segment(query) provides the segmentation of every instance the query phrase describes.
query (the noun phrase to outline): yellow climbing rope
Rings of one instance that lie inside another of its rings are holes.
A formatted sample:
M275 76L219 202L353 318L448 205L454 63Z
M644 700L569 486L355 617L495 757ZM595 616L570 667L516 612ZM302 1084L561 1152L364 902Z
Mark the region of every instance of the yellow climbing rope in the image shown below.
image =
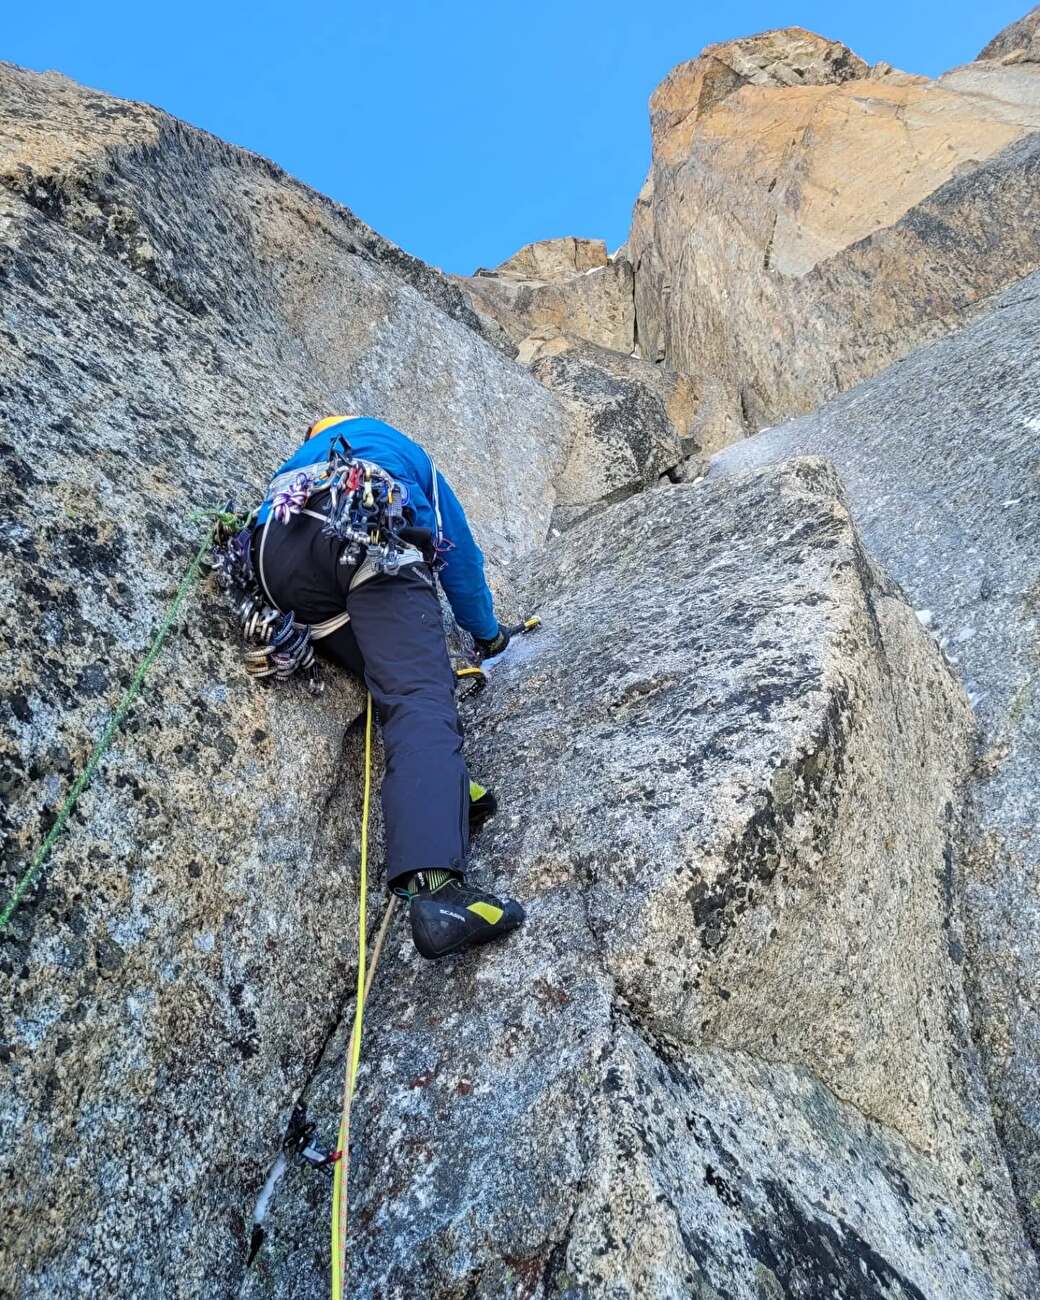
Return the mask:
M366 919L368 832L371 789L372 751L372 697L368 694L366 709L364 760L364 785L360 853L358 967L354 1023L345 1058L345 1081L337 1147L338 1155L334 1168L331 1226L331 1300L343 1300L346 1268L350 1115L361 1051L364 1009L379 962L385 936L392 920L397 902L396 896L391 896L373 947L372 961L366 978Z
M358 965L354 1022L345 1057L345 1078L333 1181L331 1224L331 1300L343 1300L346 1274L350 1116L361 1052L364 1010L379 963L385 937L392 921L397 903L397 895L391 895L373 946L372 959L366 973L366 918L369 815L371 798L373 698L369 692L366 704L363 799L360 850ZM470 797L475 800L487 792L478 783L470 782ZM478 667L473 672L483 679L483 674ZM538 620L531 619L528 627L537 625Z

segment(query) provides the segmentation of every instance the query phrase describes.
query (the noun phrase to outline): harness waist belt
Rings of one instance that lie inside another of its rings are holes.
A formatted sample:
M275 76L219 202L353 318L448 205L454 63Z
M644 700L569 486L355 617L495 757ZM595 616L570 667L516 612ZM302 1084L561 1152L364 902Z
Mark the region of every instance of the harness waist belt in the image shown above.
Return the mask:
M311 640L318 640L331 635L342 628L350 621L348 612L344 610L319 623L308 624L294 619L294 626L299 629L309 628ZM256 573L264 595L274 609L284 613L271 596L264 571L264 551L268 532L274 520L272 515L261 527L259 543L256 549ZM366 556L351 577L348 590L352 590L379 575L381 569L374 560ZM408 546L401 551L399 557L400 567L425 562L424 556L417 548ZM325 516L309 510L302 510L303 514L324 522Z

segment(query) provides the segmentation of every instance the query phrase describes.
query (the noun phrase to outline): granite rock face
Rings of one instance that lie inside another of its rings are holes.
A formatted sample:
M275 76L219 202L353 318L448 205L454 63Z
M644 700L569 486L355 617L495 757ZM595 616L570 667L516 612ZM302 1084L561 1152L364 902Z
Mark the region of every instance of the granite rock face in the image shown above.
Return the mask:
M481 271L471 277L459 277L457 283L488 334L497 327L516 345L533 332L573 335L605 348L631 354L635 344L634 282L632 265L623 255L608 261L603 242L562 239L527 246L493 272Z
M776 88L780 87L833 86L866 77L870 68L845 46L796 27L709 46L700 56L676 67L653 93L650 108L655 157L674 163L686 160L699 121L730 96L747 86Z
M985 46L978 56L978 60L993 60L1008 64L1023 62L1040 62L1040 4L1022 18L1010 24Z
M636 205L626 252L635 267L636 335L641 355L724 385L726 417L752 431L807 409L885 367L918 343L950 332L983 300L1036 268L1040 259L1040 212L1035 201L1040 120L1040 70L1029 62L971 64L934 81L864 64L844 47L796 28L715 46L671 73L651 98L652 167Z
M0 460L2 464L0 622L0 895L4 900L46 831L166 610L202 534L192 512L232 496L248 504L316 414L368 410L419 436L444 465L476 523L495 570L545 536L571 429L560 404L480 334L457 289L270 165L148 108L0 65ZM357 814L359 688L332 680L320 705L299 688L265 693L247 685L223 600L203 586L186 604L143 695L35 889L0 942L0 1293L19 1297L234 1295L249 1245L249 1213L284 1111L302 1087L352 978Z
M567 279L576 274L604 267L610 261L604 241L562 237L526 245L492 271L480 269L474 274L484 276L549 281Z
M994 1100L996 1118L1033 1242L1040 1245L1040 800L1036 779L1040 757L1040 533L1040 276L1029 277L1001 298L987 315L943 341L917 350L896 366L807 417L730 448L712 463L712 478L802 454L827 455L838 467L868 548L900 582L962 676L983 732L974 796L979 825L967 872L965 969L975 1030Z
M200 540L199 505L251 500L315 414L372 412L421 439L453 479L485 550L503 613L541 612L543 631L515 642L467 709L470 762L502 802L476 848L474 869L529 904L530 924L505 945L431 969L397 929L370 1007L350 1172L352 1295L467 1300L775 1300L1021 1300L1040 1291L972 1044L978 1032L1023 1207L1031 1194L1031 837L1032 581L1025 514L1036 384L1013 397L1000 368L1028 368L1031 285L1002 307L1016 350L1000 356L991 323L952 356L961 386L933 372L977 446L966 450L937 416L936 479L915 465L917 500L873 498L899 522L920 521L922 570L865 517L862 527L918 602L929 527L942 525L957 604L969 546L1020 546L1006 567L985 552L1008 625L977 648L1015 670L992 686L980 841L964 808L975 721L941 649L861 544L834 471L821 458L648 492L705 425L740 432L754 404L707 347L688 381L635 358L631 264L587 240L537 246L460 288L267 163L149 109L0 64L0 623L0 889L7 897L146 649ZM355 958L360 690L331 676L326 696L252 689L240 671L224 602L203 583L186 604L141 699L0 948L0 1291L21 1300L96 1295L316 1300L328 1292L328 1181L295 1165L274 1182L285 1124L302 1095L327 1142L335 1129ZM856 292L823 260L854 312L865 308L881 243L921 271L920 247L936 251L918 288L940 301L956 259L973 256L974 291L996 272L1040 158L1033 136L996 153L842 256L864 258ZM805 33L777 33L733 47L675 81L659 125L671 141L757 98L920 83L866 70L845 49ZM1002 477L988 479L997 541L970 514L970 456L981 456L994 411L1004 412ZM1029 67L987 61L962 72L988 119L1022 130L1021 94L1001 117L978 86ZM847 229L807 207L806 234L780 232L776 254L798 260ZM679 172L656 166L641 220L654 237ZM590 516L542 548L554 517L576 505ZM936 412L924 366L906 414ZM791 345L756 299L777 359ZM838 319L825 320L837 357L851 356ZM536 376L506 355L527 339ZM1032 227L1019 220L1016 258L1028 260ZM899 423L878 391L879 430ZM899 451L923 459L916 425ZM473 311L477 284L498 307ZM853 504L865 497L851 458Z
M358 1297L735 1297L1025 1297L1036 1285L973 1059L961 975L959 791L970 760L972 727L966 699L908 605L861 550L828 464L813 459L718 484L687 485L635 497L574 528L527 567L526 597L545 625L498 664L468 718L475 761L503 801L474 858L486 879L529 903L529 924L503 946L430 971L399 930L371 1003L352 1148L352 1290ZM326 1277L325 1187L298 1169L278 1188L244 1297L320 1297ZM320 1131L333 1132L342 1073L342 1037L335 1037L307 1095Z

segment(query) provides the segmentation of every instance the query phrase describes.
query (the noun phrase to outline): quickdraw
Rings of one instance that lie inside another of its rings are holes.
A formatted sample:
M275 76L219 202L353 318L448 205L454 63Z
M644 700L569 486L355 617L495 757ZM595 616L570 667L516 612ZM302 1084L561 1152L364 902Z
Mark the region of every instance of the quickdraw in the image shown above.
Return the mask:
M266 603L258 591L246 596L239 609L239 622L243 638L255 647L244 651L244 661L247 674L254 679L273 677L280 681L286 680L299 671L314 670L315 658L311 629L308 625L296 623L292 612L282 613Z
M318 1146L315 1139L317 1124L309 1119L306 1105L299 1101L294 1108L282 1144L283 1152L332 1177L333 1166L341 1157L341 1151L327 1151Z
M346 440L341 435L332 445L326 480L320 489L329 491L329 504L324 512L327 518L324 532L345 541L346 545L340 557L340 564L356 565L364 557L381 572L394 575L400 568L402 555L408 544L400 535L409 522L405 514L408 496L407 487L396 481L378 466L354 458Z
M247 646L242 655L246 672L255 681L284 681L301 671L308 673L307 686L315 695L323 689L318 675L310 626L297 622L292 611L284 612L273 607L267 600L259 584L252 560L252 545L256 515L236 516L229 501L214 534L214 544L205 562L223 589L235 595L240 633Z

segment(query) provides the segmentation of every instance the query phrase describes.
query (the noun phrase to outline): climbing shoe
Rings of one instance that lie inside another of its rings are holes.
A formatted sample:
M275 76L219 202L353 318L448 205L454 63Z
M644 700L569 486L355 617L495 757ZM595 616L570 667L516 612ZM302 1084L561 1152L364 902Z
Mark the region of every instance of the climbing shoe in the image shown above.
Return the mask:
M470 791L469 812L469 830L472 835L479 830L487 820L494 816L498 809L497 801L493 792L481 786L474 781L470 781L469 786Z
M454 875L441 883L430 882L447 874L438 870L412 875L408 890L412 936L421 956L432 960L498 939L521 925L525 918L524 908L514 900L502 900Z

